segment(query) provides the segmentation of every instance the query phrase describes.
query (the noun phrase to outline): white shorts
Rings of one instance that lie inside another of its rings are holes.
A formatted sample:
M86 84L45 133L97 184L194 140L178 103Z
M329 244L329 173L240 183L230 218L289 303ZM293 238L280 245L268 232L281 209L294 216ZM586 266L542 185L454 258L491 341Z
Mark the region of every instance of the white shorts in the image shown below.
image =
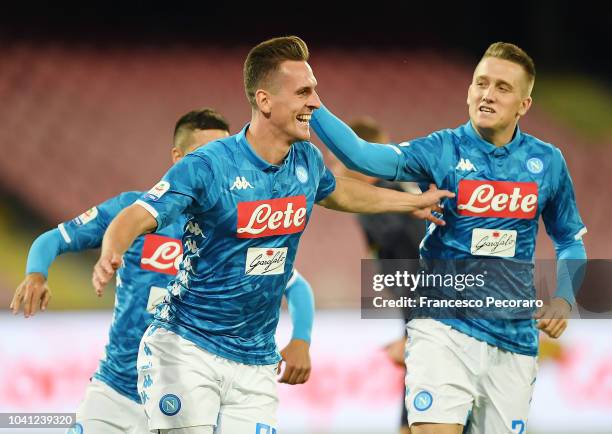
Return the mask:
M246 365L217 356L204 350L176 334L158 327L150 334L150 327L142 338L138 359L138 386L149 422L149 431L200 426L215 426L215 434L275 434L278 402L276 379L276 365Z
M408 336L406 350L406 402L409 424L420 423L441 423L467 425L466 432L471 434L484 433L488 434L525 433L529 408L537 371L537 358L508 352L462 333L441 322L430 319L417 319L409 322L407 326Z
M147 421L143 406L122 395L103 382L94 378L87 387L85 397L78 408L76 414L76 424L68 430L66 434L144 434L148 433Z

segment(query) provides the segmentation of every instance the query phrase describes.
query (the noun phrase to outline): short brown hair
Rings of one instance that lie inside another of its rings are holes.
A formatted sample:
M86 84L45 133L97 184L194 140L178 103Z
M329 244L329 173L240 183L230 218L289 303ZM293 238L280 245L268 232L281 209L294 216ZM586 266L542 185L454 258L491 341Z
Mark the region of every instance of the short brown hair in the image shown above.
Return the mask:
M213 109L204 107L198 110L194 110L187 113L180 117L175 126L173 138L173 146L185 151L188 146L190 135L196 130L208 130L215 129L227 131L229 135L229 125L226 119L220 113Z
M306 43L300 38L296 36L288 36L286 37L279 37L267 40L254 47L249 53L245 61L243 73L244 77L244 85L247 98L252 106L256 107L255 93L259 88L269 85L269 80L273 73L277 71L281 63L288 60L299 61L307 61L309 57L309 52Z
M349 125L351 129L355 132L358 137L366 141L371 142L379 142L385 134L379 125L376 121L369 117L362 117L352 121Z
M490 45L485 52L481 60L487 57L493 57L509 61L522 66L528 77L530 89L534 82L536 73L535 65L531 57L523 50L519 47L511 43L501 42L497 42Z

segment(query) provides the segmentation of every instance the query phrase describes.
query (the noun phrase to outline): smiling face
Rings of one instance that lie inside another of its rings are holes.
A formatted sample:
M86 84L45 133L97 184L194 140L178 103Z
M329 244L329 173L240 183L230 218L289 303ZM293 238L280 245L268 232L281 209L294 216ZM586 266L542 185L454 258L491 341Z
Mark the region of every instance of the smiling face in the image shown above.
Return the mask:
M321 106L321 102L315 90L317 82L308 63L304 61L285 61L280 64L278 71L274 73L264 110L276 132L290 143L310 140L310 128L309 124L313 111Z
M512 137L518 121L520 117L525 115L530 108L532 100L530 94L533 83L521 65L507 60L493 57L484 57L475 69L472 82L469 87L467 101L471 121L474 127L482 137L490 141L496 137Z

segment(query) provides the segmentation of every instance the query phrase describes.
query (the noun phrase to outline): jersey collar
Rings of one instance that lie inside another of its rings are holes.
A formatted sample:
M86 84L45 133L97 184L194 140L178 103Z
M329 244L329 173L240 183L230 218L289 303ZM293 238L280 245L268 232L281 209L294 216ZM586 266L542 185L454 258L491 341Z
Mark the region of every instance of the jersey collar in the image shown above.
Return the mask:
M514 148L516 148L522 139L522 134L518 125L517 126L512 141L505 145L504 146L498 147L480 137L480 136L474 128L470 120L463 126L467 134L478 147L484 152L490 154L499 154L512 152Z
M257 168L263 171L274 171L279 170L280 166L272 164L266 161L259 157L253 149L251 145L248 141L246 137L246 132L251 124L247 123L243 129L237 134L236 139L240 147L243 151L249 161Z

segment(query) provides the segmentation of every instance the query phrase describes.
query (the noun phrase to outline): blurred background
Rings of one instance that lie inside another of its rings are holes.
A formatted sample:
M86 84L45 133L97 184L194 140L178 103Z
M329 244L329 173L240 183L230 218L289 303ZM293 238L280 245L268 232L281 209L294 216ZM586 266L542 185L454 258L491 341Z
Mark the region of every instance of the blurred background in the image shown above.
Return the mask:
M584 240L590 258L610 258L612 162L612 70L609 55L611 18L596 2L522 1L496 5L479 1L451 5L378 2L369 4L287 3L217 4L178 2L159 7L143 0L126 3L33 4L28 2L3 7L0 22L0 367L0 411L45 411L74 409L103 349L114 300L112 290L99 300L89 283L96 252L60 257L52 267L49 282L54 293L49 312L26 321L6 313L14 290L23 277L28 248L38 234L125 190L149 190L169 167L173 126L180 114L208 105L224 114L236 133L251 117L242 87L242 64L249 49L263 39L294 33L308 42L321 100L345 120L367 115L378 121L395 143L445 128L454 128L467 120L466 94L473 68L488 45L499 40L516 43L534 58L537 70L533 109L521 122L522 130L561 147L572 175L581 214L589 231ZM336 432L395 433L401 397L402 372L384 357L383 345L402 335L402 323L389 320L360 320L360 259L367 257L365 238L353 216L316 209L301 244L296 266L314 287L318 311L313 342L313 376L309 384L282 391L281 426L285 432L326 433ZM543 357L530 420L530 433L612 432L612 328L607 321L575 321L562 340L552 343ZM554 258L554 250L542 227L537 258ZM286 319L282 321L278 339L286 338Z

